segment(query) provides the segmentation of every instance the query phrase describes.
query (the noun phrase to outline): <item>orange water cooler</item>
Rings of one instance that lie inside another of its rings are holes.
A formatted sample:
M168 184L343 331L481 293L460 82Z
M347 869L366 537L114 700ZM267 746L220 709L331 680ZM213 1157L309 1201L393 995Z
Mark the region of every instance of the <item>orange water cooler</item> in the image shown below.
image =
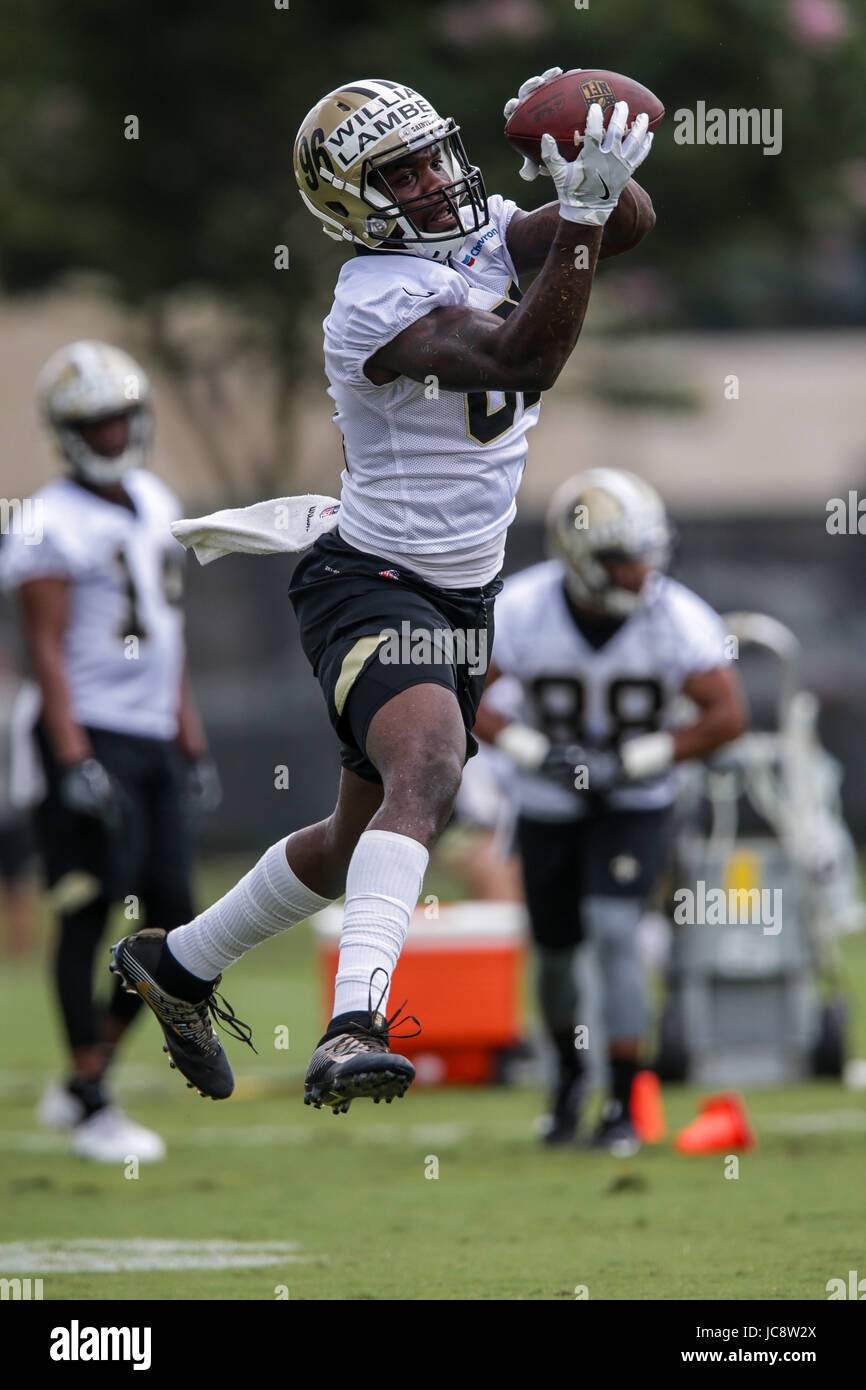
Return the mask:
M416 1038L394 1041L393 1048L413 1060L420 1085L488 1083L496 1079L501 1058L522 1041L522 994L527 932L525 911L521 904L484 901L434 905L416 908L390 990L389 1013L405 999L407 1012L417 1016L424 1031ZM330 1018L343 912L342 905L333 905L314 917L324 1021Z

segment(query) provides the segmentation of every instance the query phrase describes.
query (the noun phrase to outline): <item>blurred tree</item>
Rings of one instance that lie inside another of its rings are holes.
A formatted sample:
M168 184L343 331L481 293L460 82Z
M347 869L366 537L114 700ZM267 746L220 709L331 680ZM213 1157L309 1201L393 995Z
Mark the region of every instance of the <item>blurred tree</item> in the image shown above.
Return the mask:
M322 390L319 321L344 252L317 231L295 192L290 160L293 137L303 113L325 92L351 77L386 74L418 87L444 112L461 120L470 154L484 168L487 184L532 207L549 196L550 184L523 185L516 176L518 161L502 139L501 107L524 78L551 65L608 67L637 76L660 95L669 111L644 177L660 214L658 226L634 263L612 273L610 284L620 286L620 327L633 294L637 320L715 326L856 321L866 309L862 222L866 174L853 141L866 125L866 26L856 23L846 0L625 0L579 8L570 0L464 0L453 4L399 6L368 0L361 6L274 0L147 0L117 5L104 0L31 0L0 11L0 281L7 294L43 289L78 268L100 272L112 294L144 313L152 350L168 365L227 490L255 493L282 483L291 452L292 404L313 379ZM765 107L783 112L783 153L765 157L756 146L679 145L674 141L675 113L700 101L711 107ZM271 440L264 455L229 458L221 427L244 373L266 382L273 413ZM282 246L288 248L288 270L274 264Z

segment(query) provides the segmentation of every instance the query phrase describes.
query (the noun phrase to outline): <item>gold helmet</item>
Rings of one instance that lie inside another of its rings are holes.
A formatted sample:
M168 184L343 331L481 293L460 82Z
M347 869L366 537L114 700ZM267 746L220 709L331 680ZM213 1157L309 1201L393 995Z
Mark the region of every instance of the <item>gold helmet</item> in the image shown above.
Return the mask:
M548 551L565 565L567 590L575 600L612 616L627 617L641 605L644 595L615 585L603 561L644 558L654 570L663 570L669 562L672 532L661 497L651 485L629 471L598 467L575 476L563 483L553 496L547 517Z
M326 234L374 250L404 251L441 261L488 221L487 199L481 171L469 163L456 123L450 118L442 118L426 100L409 87L380 79L362 79L330 92L308 113L301 125L294 145L294 170L301 196L308 209L319 219ZM436 143L450 181L432 193L400 202L387 180L387 166ZM424 213L438 205L446 206L458 223L457 233L451 228L439 233L426 233L413 221L413 214Z
M98 340L78 340L56 351L44 366L37 381L37 399L44 418L54 435L60 450L74 471L90 483L104 485L118 481L128 470L142 466L152 438L153 419L148 379L139 364L123 350ZM119 414L130 416L129 442L123 453L113 458L103 457L88 446L79 431L79 426Z

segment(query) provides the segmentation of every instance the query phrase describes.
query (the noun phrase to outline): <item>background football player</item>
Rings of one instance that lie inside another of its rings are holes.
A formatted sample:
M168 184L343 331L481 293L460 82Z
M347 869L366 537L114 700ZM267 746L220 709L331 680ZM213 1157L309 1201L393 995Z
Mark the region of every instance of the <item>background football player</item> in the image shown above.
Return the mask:
M646 117L616 105L605 132L600 106L592 106L580 157L568 163L547 135L541 148L557 199L533 214L498 195L487 196L480 171L470 163L454 120L444 119L416 91L391 81L364 79L329 92L305 117L295 142L295 172L302 199L325 231L357 252L342 268L325 328L325 364L346 455L338 529L319 539L295 569L291 592L304 648L322 687L341 748L342 780L334 813L272 846L237 887L164 943L158 934L127 937L115 948L115 966L156 1011L174 1061L203 1093L230 1095L233 1075L207 1017L219 975L248 949L347 894L332 1017L307 1072L305 1100L341 1110L360 1095L389 1100L403 1094L415 1074L408 1060L390 1053L385 1015L389 985L434 842L449 817L466 759L476 748L471 732L486 673L463 662L379 659L387 631L428 635L448 629L473 635L475 650L492 646L492 613L505 542L541 392L553 385L580 336L599 255L623 249L625 227L633 245L654 223L649 198L630 178L651 150ZM539 273L521 300L517 277ZM559 69L523 84L522 97Z
M94 957L114 901L169 929L192 916L187 799L198 791L213 801L214 776L184 673L183 619L180 605L183 552L171 536L168 524L180 514L179 503L164 483L142 466L152 433L151 397L145 373L124 351L97 341L77 341L55 352L38 378L38 400L69 471L40 489L33 498L39 533L8 535L0 556L4 583L16 589L42 703L37 733L48 793L36 812L36 823L47 882L60 923L54 976L70 1057L70 1077L44 1095L39 1111L45 1124L71 1129L72 1148L80 1155L113 1162L133 1153L144 1159L160 1159L165 1148L159 1136L134 1124L108 1101L104 1077L115 1047L141 1004L116 984L105 1009L96 1004L92 977Z
M739 682L728 660L721 620L701 598L662 572L668 560L670 529L660 496L646 482L625 471L598 468L576 476L559 488L550 506L548 529L550 559L508 579L497 608L496 649L475 732L508 754L521 771L513 786L520 810L516 832L537 959L540 1009L558 1060L558 1076L545 1138L553 1144L574 1140L584 1086L583 1050L574 1044L579 1019L574 956L583 938L594 945L601 981L612 1090L593 1143L625 1156L638 1147L628 1108L645 1028L645 985L637 947L637 925L665 861L668 819L676 788L675 763L704 755L743 732L746 717ZM691 722L674 726L683 694L697 710ZM517 687L517 709L508 707Z

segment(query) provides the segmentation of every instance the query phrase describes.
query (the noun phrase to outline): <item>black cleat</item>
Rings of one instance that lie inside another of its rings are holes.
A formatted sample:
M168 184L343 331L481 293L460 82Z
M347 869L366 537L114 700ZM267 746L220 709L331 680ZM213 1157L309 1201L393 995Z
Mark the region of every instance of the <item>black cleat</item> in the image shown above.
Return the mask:
M111 948L110 971L118 976L124 989L141 997L153 1011L162 1026L165 1042L163 1049L169 1056L171 1067L180 1071L187 1081L187 1087L196 1089L200 1095L218 1099L229 1097L234 1089L234 1080L228 1060L211 1022L211 1016L237 1038L252 1047L250 1027L236 1018L228 1002L214 991L222 976L209 984L202 982L208 994L196 1003L168 993L159 981L160 964L166 937L164 930L153 928L124 938Z
M399 1018L403 1005L388 1019L372 1006L373 979L380 970L386 979L380 994L380 1004L388 985L388 974L380 967L371 976L368 1014L342 1014L332 1021L313 1054L305 1078L304 1103L319 1109L328 1105L335 1114L346 1113L353 1099L370 1098L376 1103L384 1099L389 1105L395 1097L402 1097L415 1077L415 1068L407 1058L389 1051L389 1029ZM415 1031L401 1036L414 1037L421 1031L419 1021L410 1015L400 1022L411 1021L418 1025Z
M640 1142L629 1113L619 1101L611 1100L605 1105L601 1118L590 1143L590 1148L604 1150L616 1157L624 1158L634 1156L640 1148Z
M550 1113L542 1117L539 1129L543 1143L552 1147L574 1144L581 1110L587 1087L583 1076L572 1076L560 1083L553 1095Z

